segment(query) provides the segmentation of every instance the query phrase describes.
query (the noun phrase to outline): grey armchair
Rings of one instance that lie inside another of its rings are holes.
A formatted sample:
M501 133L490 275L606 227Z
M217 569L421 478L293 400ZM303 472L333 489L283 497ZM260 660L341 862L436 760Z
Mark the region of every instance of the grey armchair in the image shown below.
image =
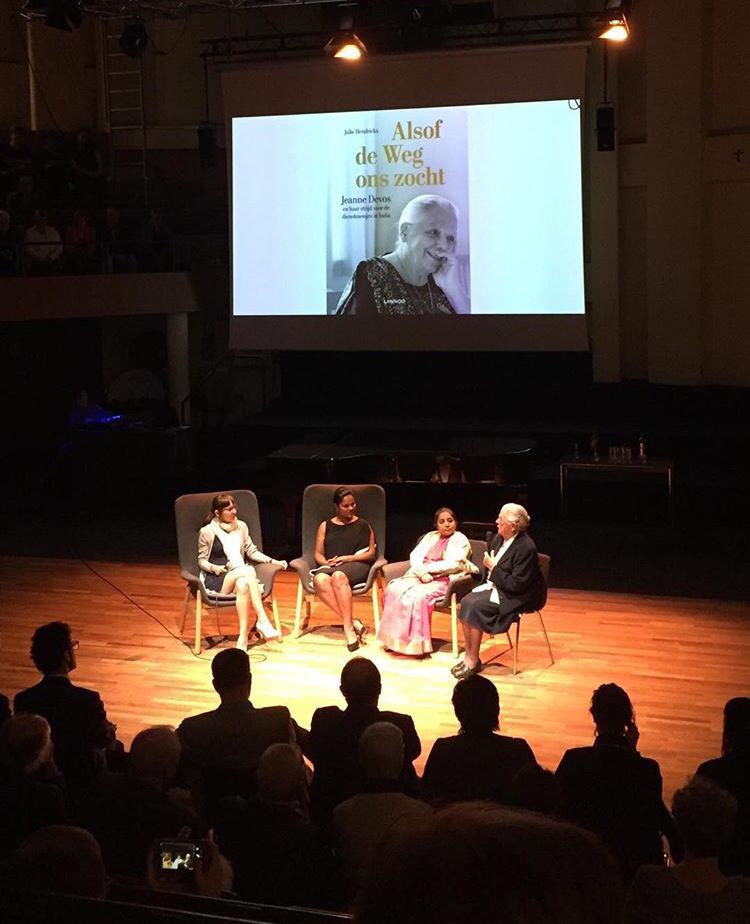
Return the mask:
M333 494L339 485L325 484L312 484L305 489L302 502L302 555L288 564L297 574L299 579L295 615L294 638L303 634L302 611L304 605L306 611L305 626L311 617L311 600L316 595L310 572L316 565L314 554L316 534L320 523L334 515ZM357 502L357 515L369 522L374 532L377 546L376 559L371 566L365 582L352 588L354 598L371 593L375 630L379 629L380 617L379 585L381 569L388 563L383 556L386 537L385 494L383 488L377 485L360 485L354 484L349 486Z
M458 574L450 576L448 585L442 598L436 602L434 609L440 612L449 612L451 616L451 638L452 646L451 650L453 659L458 658L459 651L458 640L458 606L462 598L473 589L477 582L475 577ZM390 564L383 568L383 578L387 582L404 576L410 566L409 560ZM470 540L472 550L471 559L476 566L481 569L483 556L486 549L486 542L477 540Z
M197 561L198 533L204 522L216 492L183 495L177 498L174 505L179 559L182 579L187 583L179 631L184 632L190 598L195 598L195 634L194 653L199 654L201 650L201 625L203 604L221 607L235 605L235 596L208 593L201 579ZM225 492L231 494L236 501L239 519L246 522L251 537L259 549L263 550L259 510L256 494L249 490L242 489ZM274 578L281 566L269 563L254 564L259 580L263 586L263 600L270 597L273 619L281 640L282 636L277 603L273 588Z

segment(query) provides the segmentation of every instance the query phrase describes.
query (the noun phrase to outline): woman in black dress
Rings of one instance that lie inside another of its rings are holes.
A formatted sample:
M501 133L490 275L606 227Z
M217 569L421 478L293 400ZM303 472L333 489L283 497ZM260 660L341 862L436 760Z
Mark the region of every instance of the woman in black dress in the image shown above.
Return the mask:
M342 619L348 651L356 651L367 628L360 621L352 619L352 587L365 583L376 552L375 536L370 524L356 515L356 501L352 492L347 487L338 487L334 493L333 500L336 510L335 516L321 523L316 534L315 553L316 567L313 582L316 594Z

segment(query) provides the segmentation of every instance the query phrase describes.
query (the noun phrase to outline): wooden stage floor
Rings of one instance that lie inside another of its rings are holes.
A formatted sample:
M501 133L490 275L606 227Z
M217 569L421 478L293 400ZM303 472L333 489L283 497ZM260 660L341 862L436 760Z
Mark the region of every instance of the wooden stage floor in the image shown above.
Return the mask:
M637 712L641 752L660 761L668 798L702 760L720 753L723 702L734 695L750 695L750 605L743 603L551 589L544 615L557 662L551 667L535 616L523 623L520 651L521 674L512 677L510 652L484 672L498 687L501 699L501 730L507 734L527 737L540 763L554 770L566 748L590 744L593 732L588 710L592 690L601 683L615 681L629 691ZM176 724L187 715L214 708L217 700L211 685L209 661L219 648L195 657L179 637L178 626L184 588L176 565L124 563L0 557L2 616L0 622L0 690L10 696L37 680L27 652L34 627L51 620L69 621L80 644L74 682L98 690L126 746L138 730L155 723ZM307 727L315 707L340 702L339 674L348 657L340 628L322 628L299 639L256 646L251 653L254 679L252 699L257 706L285 703L299 723ZM358 652L376 662L383 676L382 706L411 713L423 742L420 770L435 738L456 733L450 698L453 685L449 647L423 661L385 655L372 639ZM277 593L282 621L292 627L296 577L286 572L278 577ZM218 610L221 631L237 634L233 608ZM432 635L449 639L448 617L436 613ZM217 632L216 610L204 611L204 635ZM325 625L327 610L317 603L310 625ZM356 614L372 624L369 602L357 602ZM184 639L189 643L193 623L189 618Z

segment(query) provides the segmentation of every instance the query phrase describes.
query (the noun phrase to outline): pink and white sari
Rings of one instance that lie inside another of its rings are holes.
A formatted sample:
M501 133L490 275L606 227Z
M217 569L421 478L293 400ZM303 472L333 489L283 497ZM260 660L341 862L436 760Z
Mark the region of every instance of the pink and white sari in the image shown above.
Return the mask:
M436 601L443 597L449 582L449 575L437 576L428 583L423 583L419 577L409 574L389 582L386 589L382 616L377 637L386 650L408 655L424 655L432 652L431 629L431 617ZM423 559L424 565L442 560L450 537L437 539Z

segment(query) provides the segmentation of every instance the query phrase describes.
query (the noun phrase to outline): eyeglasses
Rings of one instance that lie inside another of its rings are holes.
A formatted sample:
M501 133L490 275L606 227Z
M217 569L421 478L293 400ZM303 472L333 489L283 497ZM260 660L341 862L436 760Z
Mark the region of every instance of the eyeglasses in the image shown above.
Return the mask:
M77 650L79 647L79 641L77 640L72 640L70 646L72 650Z

